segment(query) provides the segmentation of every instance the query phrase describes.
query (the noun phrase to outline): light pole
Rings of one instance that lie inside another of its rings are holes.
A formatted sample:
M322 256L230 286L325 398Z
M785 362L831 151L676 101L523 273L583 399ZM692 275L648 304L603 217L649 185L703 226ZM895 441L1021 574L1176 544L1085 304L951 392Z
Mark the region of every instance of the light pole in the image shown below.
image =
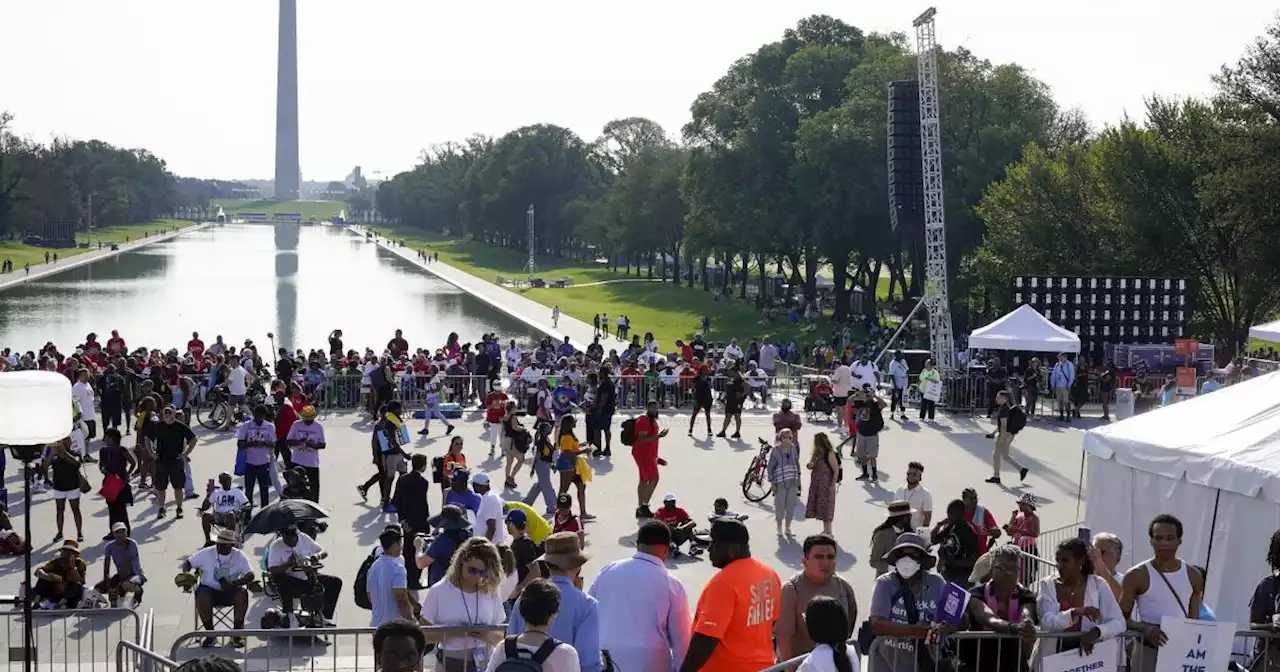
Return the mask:
M64 375L48 371L0 372L0 445L8 446L12 456L23 463L24 521L25 546L24 555L24 590L20 598L23 602L24 656L24 668L26 672L34 671L36 654L33 630L32 601L33 595L31 551L32 546L31 517L31 477L29 464L39 459L44 445L62 440L72 433L72 413L69 405L72 401L70 382Z
M537 272L537 268L535 258L535 211L534 207L531 203L526 211L527 227L528 259L524 270L532 278Z

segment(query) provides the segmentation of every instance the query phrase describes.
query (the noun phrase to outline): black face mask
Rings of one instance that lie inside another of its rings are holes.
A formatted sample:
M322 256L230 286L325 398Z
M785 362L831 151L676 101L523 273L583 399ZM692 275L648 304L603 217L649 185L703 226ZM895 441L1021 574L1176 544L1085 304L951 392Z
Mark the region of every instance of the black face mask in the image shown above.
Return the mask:
M647 416L652 419L656 419L659 415L657 411L649 411L648 413L647 411Z

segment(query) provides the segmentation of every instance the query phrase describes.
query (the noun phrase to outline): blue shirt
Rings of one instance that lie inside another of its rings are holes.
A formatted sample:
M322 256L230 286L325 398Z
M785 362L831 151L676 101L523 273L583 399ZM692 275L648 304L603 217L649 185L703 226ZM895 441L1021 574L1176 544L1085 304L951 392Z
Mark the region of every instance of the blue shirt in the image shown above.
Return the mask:
M458 546L457 542L448 534L440 534L434 538L424 553L434 561L427 567L427 587L432 586L439 582L445 575L452 557Z
M572 645L578 653L581 672L600 672L603 668L600 651L600 626L597 600L576 588L570 580L562 576L553 576L551 580L561 592L560 610L548 633L550 637ZM518 609L513 611L510 617L507 630L508 635L516 636L525 632L525 623Z
M403 558L382 554L370 565L367 575L367 590L371 606L371 626L376 628L383 624L400 618L398 606L394 593L395 589L407 589L407 572Z
M1206 394L1216 390L1221 389L1222 385L1217 380L1210 379L1203 384L1201 392Z
M447 492L445 500L445 505L456 504L466 510L470 510L474 514L478 515L481 499L480 495L469 489L461 493L456 491L451 488Z
M1069 361L1064 361L1055 364L1052 370L1050 378L1050 388L1069 388L1073 384L1075 377L1075 372L1074 365Z

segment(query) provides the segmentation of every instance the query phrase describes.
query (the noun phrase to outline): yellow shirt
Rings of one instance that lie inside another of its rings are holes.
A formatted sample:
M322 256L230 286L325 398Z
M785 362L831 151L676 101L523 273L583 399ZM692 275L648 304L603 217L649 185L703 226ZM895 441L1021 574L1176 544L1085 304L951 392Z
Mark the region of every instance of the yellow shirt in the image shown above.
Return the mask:
M505 511L518 510L525 512L527 519L526 531L529 538L536 544L542 544L552 532L552 526L546 519L536 512L534 508L520 501L510 501L504 503Z

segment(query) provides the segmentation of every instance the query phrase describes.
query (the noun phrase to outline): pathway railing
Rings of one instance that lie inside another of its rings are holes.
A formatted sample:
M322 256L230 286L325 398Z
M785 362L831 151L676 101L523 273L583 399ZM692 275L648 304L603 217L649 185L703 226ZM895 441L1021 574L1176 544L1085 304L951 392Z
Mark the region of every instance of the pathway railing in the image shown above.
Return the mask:
M74 672L106 671L110 669L119 642L139 644L143 635L143 616L132 609L118 608L100 609L38 610L32 611L34 650L32 654L37 669L53 669ZM24 627L23 612L19 610L0 612L0 617L4 622L0 643L7 651L18 653L16 661L12 655L6 669L15 671L23 669Z

